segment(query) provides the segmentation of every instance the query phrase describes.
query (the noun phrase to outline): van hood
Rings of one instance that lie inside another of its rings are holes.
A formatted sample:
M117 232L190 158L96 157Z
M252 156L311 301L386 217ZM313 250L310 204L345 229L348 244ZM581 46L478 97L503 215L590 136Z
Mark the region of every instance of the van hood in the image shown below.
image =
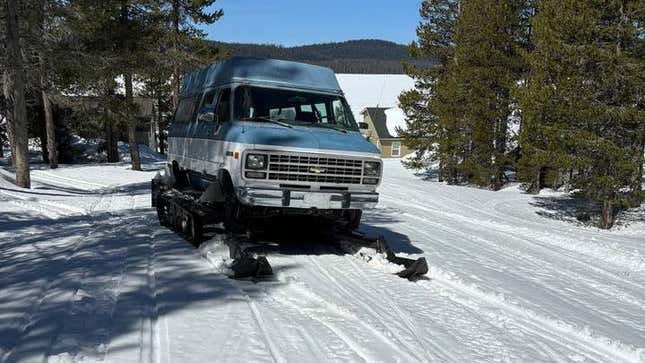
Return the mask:
M262 145L281 146L287 147L319 149L353 152L358 152L379 154L378 148L367 140L363 135L356 131L347 131L346 133L336 130L317 127L312 127L294 126L290 128L277 125L257 124L256 123L244 125L239 135L240 142Z

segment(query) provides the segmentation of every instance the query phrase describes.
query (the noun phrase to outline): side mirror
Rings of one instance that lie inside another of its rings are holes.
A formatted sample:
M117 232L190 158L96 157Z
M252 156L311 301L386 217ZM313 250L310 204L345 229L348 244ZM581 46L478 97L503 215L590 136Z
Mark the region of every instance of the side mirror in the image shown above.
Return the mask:
M367 137L369 126L366 122L358 122L358 124L359 130L362 135Z
M197 121L200 122L211 122L211 123L215 121L215 114L214 109L210 108L202 108L199 112L197 117Z

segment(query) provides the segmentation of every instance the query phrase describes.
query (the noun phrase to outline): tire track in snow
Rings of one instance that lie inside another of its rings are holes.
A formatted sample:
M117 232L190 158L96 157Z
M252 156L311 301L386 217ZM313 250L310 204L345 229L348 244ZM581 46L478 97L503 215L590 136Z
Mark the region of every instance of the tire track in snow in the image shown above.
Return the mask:
M261 331L266 344L269 350L274 361L279 363L288 362L281 354L266 327L266 324L255 303L247 295L247 302L252 313L254 320L258 327Z
M476 240L490 245L496 248L498 254L503 250L509 250L503 246L499 246L483 238L467 235L460 231L452 230L455 235L462 235L463 238L467 239L471 239L475 238ZM601 291L604 293L610 292L611 294L610 300L614 298L620 298L619 294L613 293L613 287L608 285L601 290L596 290L599 288L595 285L590 285L588 291L594 290L593 293L596 291ZM418 234L424 235L429 238L436 240L435 238L422 229L410 226L404 227ZM645 310L645 306L642 301L635 297L631 297L627 302L634 304ZM573 296L567 296L567 298L575 300L572 306L583 306L587 305L584 301L577 299L575 295ZM567 273L561 273L566 276L575 275L578 282L585 277L572 271L568 271ZM558 271L557 266L551 266L551 271ZM574 326L573 324L562 321L562 323L568 326ZM596 310L596 313L605 315L605 313L601 310ZM611 341L612 339L601 337L600 341L604 340ZM605 317L610 321L614 318L610 315ZM540 261L540 265L549 264L545 261ZM483 294L490 295L490 293L484 292L478 289ZM533 263L529 258L525 263ZM551 318L544 316L545 319L550 320L554 320ZM469 250L461 249L465 253L469 252ZM549 287L554 290L557 290L557 287ZM527 308L524 309L538 315ZM625 345L618 341L617 345ZM507 255L513 257L513 253ZM596 333L589 332L590 335ZM456 246L452 246L455 248L460 249ZM625 292L621 292L621 294L626 294ZM604 295L603 298L607 299Z
M410 352L403 351L400 348L373 326L366 323L353 314L348 312L359 324L363 326L377 338L389 346L402 357L404 357L409 361L423 361L423 358L414 353L415 349L408 344L399 334L391 329L386 325L383 326L396 340L407 348ZM357 296L351 293L339 283L337 279L332 276L327 269L320 264L316 259L310 256L307 256L309 262L318 270L320 275L321 275L333 284L341 292L349 299L357 298ZM376 313L370 306L369 303L363 304L363 308L371 313L375 318L379 319L380 314ZM328 306L334 306L336 310L343 310L332 302L328 302Z
M618 248L613 248L594 242L592 244L580 242L579 240L567 237L566 243L557 242L553 242L551 236L523 227L513 226L495 220L504 219L501 216L488 213L487 215L495 219L486 220L478 219L480 229L482 225L492 227L495 231L509 235L516 236L518 228L525 233L530 235L541 243L567 251L582 254L603 262L604 263L609 262L621 268L625 268L633 272L645 271L645 257L641 256L637 251L628 251ZM426 206L411 200L398 198L389 196L382 196L380 200L402 206L414 208L424 212L430 213L461 222L472 225L473 219L464 215ZM536 244L535 241L531 241L532 245L539 246L545 249L547 247ZM481 211L470 206L468 209ZM559 232L561 236L566 232ZM524 225L527 222L522 220ZM609 259L608 256L614 256ZM540 228L544 228L543 224Z
M270 353L273 360L279 362L292 361L296 358L300 360L326 360L337 361L342 360L355 361L357 357L365 359L363 350L356 348L346 334L323 321L314 318L303 310L303 306L312 301L302 298L297 305L284 298L282 293L267 290L273 288L283 291L291 291L293 280L293 276L286 276L279 271L276 275L278 281L274 283L270 282L264 282L257 284L252 284L245 281L236 281L223 277L231 286L242 295L251 312L254 323L260 331L265 345ZM221 274L221 269L214 265L206 258L209 264L217 269L217 274ZM307 355L303 352L301 344L305 345L309 351ZM298 341L292 332L297 332L302 341ZM334 349L338 344L342 343L342 347ZM355 354L348 357L348 352ZM319 341L326 342L322 346Z
M432 267L431 274L434 282L444 288L458 293L497 308L512 319L520 329L531 331L542 337L563 346L562 339L570 342L569 348L581 348L591 352L611 362L645 362L645 351L624 346L620 341L614 340L589 331L583 331L575 326L560 320L555 320L516 305L508 304L503 297L484 292L457 279L450 277L447 273ZM455 302L464 304L463 300L454 297ZM419 284L427 288L425 283Z
M399 320L403 322L404 325L420 345L425 353L430 357L432 357L431 352L426 349L426 345L430 345L438 357L440 357L443 362L451 361L458 362L450 354L432 339L424 340L417 332L418 328L411 319L391 297L389 294L380 294L376 296L370 292L373 291L380 291L380 289L374 285L372 277L367 275L357 264L354 258L348 258L348 261L351 265L353 270L357 272L361 277L371 288L367 289L359 284L352 284L358 289L360 289L363 294L371 295L371 301L383 301L389 308L393 310Z
M546 338L554 330L560 333L553 338L548 339L560 345L560 338L566 338L577 346L586 348L605 358L610 358L614 361L638 361L641 355L645 355L645 351L640 353L640 348L634 349L617 340L606 337L587 329L581 330L574 325L561 320L556 320L539 314L529 309L509 304L505 299L493 294L485 292L475 286L469 287L465 282L449 278L449 283L442 283L443 287L454 291L456 290L465 293L479 301L483 301L489 304L493 303L516 320L521 320L523 315L530 317L530 325L535 326L534 331L539 331ZM431 278L435 281L445 282L449 273L431 265ZM435 226L456 235L460 235L467 239L476 238L462 232L438 224ZM406 226L411 230L436 240L426 230L410 226ZM476 236L477 240L488 244L492 244L487 240ZM495 248L503 250L508 248L493 244ZM435 224L426 219L426 223ZM463 249L464 253L470 252ZM461 249L455 245L454 248ZM460 281L458 284L453 281ZM422 220L425 218L417 217ZM645 361L643 356L641 360Z
M559 253L539 244L534 243L534 241L507 231L494 230L496 233L500 233L514 240L518 241L531 248L539 250L541 254L548 255L554 259L567 259L568 263L576 265L584 269L589 269L599 274L625 284L630 285L640 290L645 291L645 285L626 279L620 274L605 270L593 264L587 263L567 254ZM485 239L464 233L463 231L457 230L448 226L414 214L402 212L406 215L423 223L430 224L449 233L462 236L467 239L474 239L499 248L509 250L509 248ZM433 211L423 207L399 200L391 199L389 200L395 204L409 206L432 213ZM471 227L482 232L482 226L476 225L469 221L463 220L463 217L458 217ZM516 249L516 253L527 254ZM437 211L444 218L448 218L442 213ZM640 300L632 297L632 302ZM488 232L484 229L483 232Z
M50 312L40 313L41 308L51 300L53 302L66 301L68 305L77 290L71 289L62 293L51 293L55 285L64 285L64 278L56 274L52 273L48 275L48 280L40 289L35 302L27 312L21 318L21 324L20 332L15 345L5 352L2 361L10 361L16 359L16 354L18 356L28 354L29 350L33 350L34 341L38 336L44 333L38 329L39 326L53 325L48 331L52 336L48 342L41 339L36 343L40 345L43 357L46 357L57 334L61 327L62 322L56 321L52 324L51 317L48 316ZM71 249L60 269L63 270L78 254L80 248L87 240L93 231L89 229L81 236L76 237L77 241ZM24 340L33 340L27 351L21 351ZM38 255L43 256L42 252L38 250L37 245L30 245ZM75 281L78 285L79 280ZM66 236L61 239L67 239Z
M65 177L60 175L45 171L39 170L34 170L31 177L37 181L39 180L47 182L51 182L53 184L58 184L62 186L73 187L71 188L77 189L79 183L92 187L94 189L98 188L101 189L105 189L110 187L110 185L91 182L85 181L81 179Z
M557 267L554 264L543 259L535 261L533 257L525 252L495 242L488 239L472 235L429 220L425 218L412 215L410 217L431 225L445 232L456 236L460 236L463 240L481 243L495 248L497 255L503 255L510 261L514 261L521 260L524 265L529 266L533 266L533 270L544 270L544 266L550 266L550 271L564 276L575 276L577 280L587 286L585 290L598 296L606 299L608 293L614 298L645 309L645 304L642 300L628 292L624 291L616 291L617 287L613 284L598 281L591 283L580 273L569 269L567 273L561 272L561 266L567 266L567 263ZM586 264L580 261L573 260L573 265L579 266L585 269L590 269L617 282L624 283L636 288L636 291L645 291L645 287L635 282L627 280L620 276L610 273L595 266ZM425 230L407 224L404 228L424 236L432 240L445 245L445 243ZM459 247L458 244L447 245L448 247L459 251L465 255L472 255L472 251L468 249ZM548 250L542 252L556 259L564 257L569 259L569 256L563 256ZM512 239L518 240L523 243L527 240L513 236L508 236ZM574 299L580 304L584 306L584 302L575 298L575 296L568 297ZM598 287L602 284L602 288Z

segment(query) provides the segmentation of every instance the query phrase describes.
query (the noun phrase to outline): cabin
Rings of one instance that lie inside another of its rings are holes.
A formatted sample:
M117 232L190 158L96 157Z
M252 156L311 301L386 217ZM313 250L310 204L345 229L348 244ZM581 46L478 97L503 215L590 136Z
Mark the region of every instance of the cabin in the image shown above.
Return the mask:
M398 158L409 154L413 151L403 144L402 138L398 136L397 128L401 128L405 127L405 116L402 110L397 107L366 107L361 112L363 120L359 125L364 136L371 142L379 148L382 158Z

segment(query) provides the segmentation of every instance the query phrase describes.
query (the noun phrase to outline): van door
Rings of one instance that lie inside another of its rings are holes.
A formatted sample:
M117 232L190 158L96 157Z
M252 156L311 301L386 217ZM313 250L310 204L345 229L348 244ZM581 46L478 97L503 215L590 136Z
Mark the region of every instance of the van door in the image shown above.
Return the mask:
M220 90L215 107L214 121L211 126L210 134L210 138L214 141L209 149L209 159L214 163L213 167L218 170L223 167L225 161L227 145L226 134L224 131L230 126L231 116L231 88L224 88Z

